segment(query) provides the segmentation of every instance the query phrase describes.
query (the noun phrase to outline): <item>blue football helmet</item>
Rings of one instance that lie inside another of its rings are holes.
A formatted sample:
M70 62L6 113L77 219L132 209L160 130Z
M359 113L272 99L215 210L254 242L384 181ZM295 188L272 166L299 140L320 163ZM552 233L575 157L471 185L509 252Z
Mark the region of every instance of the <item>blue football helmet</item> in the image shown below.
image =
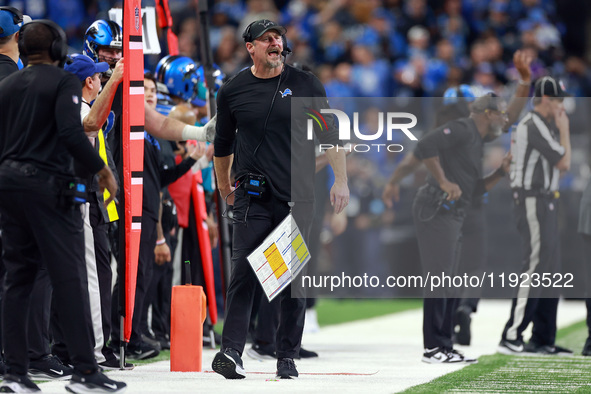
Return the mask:
M170 94L181 98L186 101L190 101L197 96L199 78L197 74L197 66L193 60L188 57L175 55L174 56L168 55L160 60L156 67L155 73L157 81L163 83L168 89Z
M192 104L199 106L205 106L208 94L208 90L206 84L206 79L204 73L204 66L199 66L197 70L197 74L199 79L198 84L198 92L196 97L192 100ZM223 84L223 80L225 76L220 67L213 63L214 73L213 71L214 81L214 92L217 96L217 93Z
M449 105L454 104L458 102L458 98L463 98L467 102L473 102L476 97L472 89L469 85L463 84L461 86L448 88L444 93L443 98L443 105Z
M86 31L84 38L84 42L83 53L92 58L95 62L99 62L98 55L98 51L99 47L106 47L116 49L122 49L122 45L123 39L121 26L116 22L109 20L97 20Z

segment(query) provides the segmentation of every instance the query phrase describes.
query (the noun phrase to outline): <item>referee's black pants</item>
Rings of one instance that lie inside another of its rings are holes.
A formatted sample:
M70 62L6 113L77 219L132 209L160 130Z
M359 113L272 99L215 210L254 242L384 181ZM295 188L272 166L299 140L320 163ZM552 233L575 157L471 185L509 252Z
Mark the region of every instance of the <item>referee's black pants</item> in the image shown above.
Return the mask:
M75 369L79 373L88 373L96 370L97 366L93 353L94 337L88 325L89 313L88 291L83 282L85 271L83 224L81 210L60 205L57 186L40 175L26 176L16 169L0 168L0 225L3 230L4 262L7 270L3 308L4 349L8 373L26 375L28 368L28 342L26 325L31 293L41 260L45 263L52 283L55 299L60 307L58 314Z
M234 224L233 237L232 273L226 299L225 321L222 336L222 348L233 348L242 354L245 345L253 303L255 299L255 288L260 285L252 268L246 258L288 214L290 210L287 202L281 201L270 195L265 200L246 197L243 189L237 189L235 198L234 211L234 218L239 221L244 220L248 205L250 205L246 219L247 224L242 223ZM292 296L292 286L290 285L277 296L280 310L280 320L276 338L277 358L296 358L299 353L304 326L306 300L303 288L294 285L293 290L296 297ZM296 203L293 209L293 215L306 242L308 239L309 231L312 221L313 203Z
M463 223L464 215L462 210L456 210L446 211L441 208L436 212L437 202L427 193L425 188L420 188L413 203L413 215L419 248L423 277L446 274L451 277L457 273L461 246L461 231ZM446 349L453 349L453 317L458 305L458 292L449 286L445 288L437 288L432 292L426 287L423 310L423 335L424 347L430 349L440 347Z
M558 200L532 196L515 200L514 210L517 223L517 227L522 239L523 263L520 273L525 273L529 278L534 273L540 274L540 279L544 273L554 274L560 272L558 225ZM517 290L517 294L512 302L511 313L503 332L502 339L511 340L522 340L522 334L529 324L533 322L532 336L531 341L539 345L554 345L556 330L556 318L559 295L555 289L538 286L520 286Z

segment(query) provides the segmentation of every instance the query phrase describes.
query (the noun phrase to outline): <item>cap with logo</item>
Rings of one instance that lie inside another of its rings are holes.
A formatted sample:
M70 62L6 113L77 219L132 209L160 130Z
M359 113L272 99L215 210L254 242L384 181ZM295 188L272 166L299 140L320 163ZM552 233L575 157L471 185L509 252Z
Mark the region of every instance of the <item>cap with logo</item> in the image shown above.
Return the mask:
M7 37L19 31L22 26L27 23L31 22L31 18L27 15L23 15L19 10L13 7L7 6L0 6L0 38Z
M549 76L545 76L537 80L535 84L534 91L534 97L540 97L545 96L559 98L569 97L570 96L566 91L566 89L562 81L557 80L554 78Z
M282 26L270 20L262 19L263 20L258 20L250 24L245 30L243 36L245 42L251 42L256 39L260 37L268 31L271 30L275 30L279 32L279 34L283 36L286 32L286 29Z
M110 68L108 63L104 62L95 63L91 58L83 54L79 54L70 57L66 62L64 69L74 74L78 77L80 81L83 81L97 73L101 73L105 72Z

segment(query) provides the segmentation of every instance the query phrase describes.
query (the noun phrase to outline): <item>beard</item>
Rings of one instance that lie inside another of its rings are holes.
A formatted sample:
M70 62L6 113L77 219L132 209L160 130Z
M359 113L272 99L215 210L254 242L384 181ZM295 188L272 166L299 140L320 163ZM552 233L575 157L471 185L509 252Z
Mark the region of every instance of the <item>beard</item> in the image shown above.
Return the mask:
M282 62L280 56L278 60L274 60L266 59L266 65L270 68L276 68L280 66Z
M489 131L485 137L483 138L484 142L490 142L496 139L501 136L503 132L502 128L503 127L499 125L495 125L491 124L489 127Z

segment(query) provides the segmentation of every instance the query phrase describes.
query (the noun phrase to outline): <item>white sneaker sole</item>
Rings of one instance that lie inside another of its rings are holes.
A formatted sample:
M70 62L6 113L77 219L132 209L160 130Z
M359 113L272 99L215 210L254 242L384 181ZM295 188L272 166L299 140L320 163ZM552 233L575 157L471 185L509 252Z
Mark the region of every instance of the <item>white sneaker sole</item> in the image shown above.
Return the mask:
M97 386L89 387L81 383L73 382L66 386L66 391L77 394L81 394L104 393L112 393L117 394L125 392L127 387L123 387L119 389L115 390L113 389L109 389Z
M242 379L246 377L246 373L244 369L237 364L232 358L222 353L217 353L212 363L212 367L213 371L223 376L227 379Z

